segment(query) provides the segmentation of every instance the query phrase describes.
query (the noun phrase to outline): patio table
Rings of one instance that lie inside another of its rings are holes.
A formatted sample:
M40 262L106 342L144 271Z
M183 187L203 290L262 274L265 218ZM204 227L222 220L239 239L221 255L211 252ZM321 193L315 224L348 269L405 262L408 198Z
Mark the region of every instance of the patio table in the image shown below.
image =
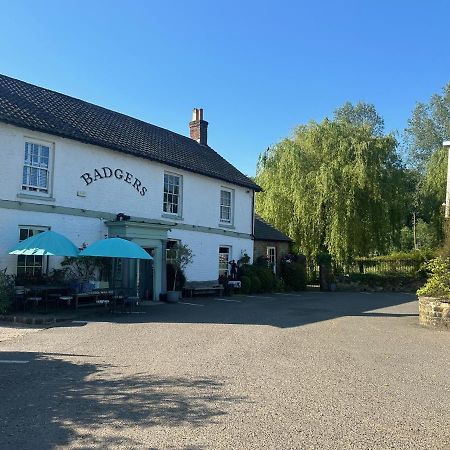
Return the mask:
M78 309L79 307L86 306L96 305L100 299L105 299L105 297L113 297L114 291L112 290L104 289L102 290L95 290L90 292L84 293L80 293L74 294L75 309ZM91 302L84 305L80 305L80 300L84 300L87 299L92 300Z
M39 302L30 299L33 298L41 298L45 306L45 311L48 311L48 306L49 298L53 298L57 299L59 296L63 295L68 292L68 287L63 285L30 285L24 286L25 296L25 302L26 304L28 299L35 302L35 306L37 306Z

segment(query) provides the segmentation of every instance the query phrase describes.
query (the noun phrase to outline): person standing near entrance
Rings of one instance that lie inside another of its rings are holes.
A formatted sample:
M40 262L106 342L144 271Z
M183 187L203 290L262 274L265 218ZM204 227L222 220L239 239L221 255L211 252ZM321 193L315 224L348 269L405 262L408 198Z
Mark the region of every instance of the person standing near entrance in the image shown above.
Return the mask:
M230 276L231 280L236 280L237 278L237 268L238 268L237 264L234 259L233 260L229 262L230 266Z

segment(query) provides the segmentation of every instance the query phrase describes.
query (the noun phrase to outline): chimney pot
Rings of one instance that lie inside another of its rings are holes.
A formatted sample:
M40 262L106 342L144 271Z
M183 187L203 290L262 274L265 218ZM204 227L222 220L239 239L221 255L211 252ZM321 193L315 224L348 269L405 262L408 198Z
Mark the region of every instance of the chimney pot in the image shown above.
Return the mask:
M207 132L208 122L203 120L203 108L194 108L192 115L192 120L189 124L190 131L190 135L191 139L195 140L201 144L207 145Z
M192 121L196 121L203 120L203 109L201 108L194 108L193 110L193 114Z

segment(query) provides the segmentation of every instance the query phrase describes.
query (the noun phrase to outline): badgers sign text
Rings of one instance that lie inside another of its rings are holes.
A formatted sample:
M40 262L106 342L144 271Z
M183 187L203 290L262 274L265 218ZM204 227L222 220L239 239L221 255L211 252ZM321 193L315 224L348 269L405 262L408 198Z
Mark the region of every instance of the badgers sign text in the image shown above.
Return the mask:
M114 170L108 167L103 167L99 169L94 169L93 173L86 172L79 177L83 179L87 186L94 182L102 179L111 178L115 178L118 180L122 180L133 187L142 196L146 196L147 188L141 184L143 183L131 173L118 168Z

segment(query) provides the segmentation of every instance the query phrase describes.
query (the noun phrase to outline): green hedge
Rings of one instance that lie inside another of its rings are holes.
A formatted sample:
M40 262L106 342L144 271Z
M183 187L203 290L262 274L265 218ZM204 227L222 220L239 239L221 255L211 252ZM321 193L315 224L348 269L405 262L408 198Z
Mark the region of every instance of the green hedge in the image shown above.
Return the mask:
M253 276L250 278L251 282L251 292L254 293L261 293L262 291L262 285L260 280L257 276Z
M251 291L257 293L261 292L264 293L271 292L275 289L277 280L271 269L260 264L253 265L246 265L240 268L240 272L239 274L241 282L243 277L249 278L251 287ZM257 279L255 287L253 279ZM244 289L241 288L243 293Z
M307 277L305 264L297 262L292 262L290 263L282 263L281 268L281 276L287 288L296 291L305 290L307 282Z
M389 284L408 283L412 281L418 281L424 279L424 275L421 272L414 275L407 275L395 273L387 274L366 273L362 274L352 274L346 278L345 276L345 281L355 282L359 282L363 284L367 284L369 286L383 286Z
M356 258L354 263L349 270L350 274L359 273L385 274L389 276L393 274L401 274L411 276L422 270L425 263L433 258L434 258L434 252L430 250L416 250L409 252L397 252L381 256Z
M435 257L435 251L431 250L423 249L421 250L415 250L408 252L394 252L387 255L383 255L371 257L362 257L354 259L357 262L395 262L399 261L418 262L425 262Z
M240 278L241 284L241 292L244 294L250 294L251 292L251 281L249 277L244 275L243 274Z

